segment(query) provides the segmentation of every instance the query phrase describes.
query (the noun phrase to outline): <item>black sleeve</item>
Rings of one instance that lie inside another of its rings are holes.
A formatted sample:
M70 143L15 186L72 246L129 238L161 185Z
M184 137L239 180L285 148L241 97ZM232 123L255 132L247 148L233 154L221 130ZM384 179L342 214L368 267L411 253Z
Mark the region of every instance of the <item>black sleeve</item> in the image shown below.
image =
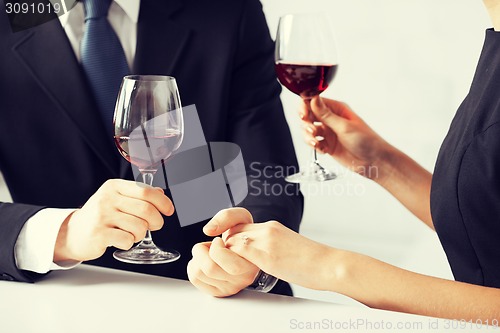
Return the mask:
M458 178L458 198L463 219L470 241L475 252L474 254L479 262L479 266L482 271L484 286L498 286L500 282L500 247L498 243L500 236L500 123L491 126L472 141L463 157L461 171Z
M3 280L29 282L33 282L43 275L40 274L19 270L15 264L14 249L18 236L26 221L32 216L45 207L21 204L0 203L0 233L1 237L0 244L0 279Z
M274 47L260 2L256 0L247 0L241 16L235 60L232 75L230 102L230 117L229 121L231 130L230 140L241 147L246 166L249 183L249 194L241 205L251 211L256 222L271 220L277 220L293 230L298 231L303 209L303 198L298 185L284 182L284 175L295 173L298 169L297 162L288 125L285 118L280 98L281 87L276 79L274 68Z

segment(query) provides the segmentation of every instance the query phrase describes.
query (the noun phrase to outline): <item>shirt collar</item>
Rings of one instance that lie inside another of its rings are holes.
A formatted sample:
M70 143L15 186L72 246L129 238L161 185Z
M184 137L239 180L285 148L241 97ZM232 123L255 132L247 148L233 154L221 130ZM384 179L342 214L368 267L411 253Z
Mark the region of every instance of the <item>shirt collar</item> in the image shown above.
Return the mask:
M118 4L135 24L138 22L140 7L140 0L114 0L114 2Z
M122 8L122 9L126 14L132 21L135 25L138 21L140 8L140 0L114 0L115 3ZM69 11L65 14L58 17L63 28L65 28L68 23L69 18L72 12L77 12L81 15L83 15L83 5L78 1L73 9ZM50 0L51 2L55 2L59 3L59 0Z

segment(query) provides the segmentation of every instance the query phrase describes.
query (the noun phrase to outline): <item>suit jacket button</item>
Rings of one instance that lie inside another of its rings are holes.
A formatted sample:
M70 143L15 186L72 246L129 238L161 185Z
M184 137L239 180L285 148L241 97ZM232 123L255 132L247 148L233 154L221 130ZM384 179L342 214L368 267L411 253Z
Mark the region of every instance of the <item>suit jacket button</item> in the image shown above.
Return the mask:
M0 278L1 280L12 281L14 281L14 278L8 274L4 274L6 273L2 274L1 273Z

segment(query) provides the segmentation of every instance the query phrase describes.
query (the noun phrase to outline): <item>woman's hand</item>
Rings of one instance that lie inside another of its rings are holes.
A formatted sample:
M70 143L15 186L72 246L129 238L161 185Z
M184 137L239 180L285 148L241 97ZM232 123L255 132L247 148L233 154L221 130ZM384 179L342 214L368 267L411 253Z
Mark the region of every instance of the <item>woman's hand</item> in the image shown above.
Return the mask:
M390 153L392 147L375 132L343 102L316 97L304 104L301 113L306 142L321 152L329 154L345 167L366 177L375 180L383 175L380 169Z
M330 280L329 275L331 271L329 262L331 258L329 254L333 249L304 237L275 221L265 222L266 223L248 224L239 224L232 227L228 226L222 228L231 227L223 236L226 247L255 265L265 272L285 281L313 289L326 290Z
M353 171L375 181L386 189L416 216L431 228L434 228L430 212L430 191L432 175L409 157L386 142L375 132L343 102L315 97L303 107L302 117L306 135L306 141L321 152L329 154L344 166ZM317 140L320 136L324 140ZM320 122L315 124L315 120Z

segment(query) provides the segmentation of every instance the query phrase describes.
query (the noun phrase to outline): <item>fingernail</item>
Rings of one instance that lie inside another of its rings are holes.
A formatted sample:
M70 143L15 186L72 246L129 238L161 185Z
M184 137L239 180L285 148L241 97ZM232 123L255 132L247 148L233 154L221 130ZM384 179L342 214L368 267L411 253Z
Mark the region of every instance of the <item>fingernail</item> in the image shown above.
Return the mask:
M207 232L213 233L217 231L218 229L218 224L213 223L205 225L203 229L204 233L209 233Z
M324 139L324 137L320 136L315 136L315 139L318 141L323 141Z
M317 142L313 140L310 140L309 142L314 148L317 144Z
M324 123L316 121L312 123L314 124L312 125L316 126L320 126Z
M313 134L314 132L313 128L312 128L308 126L307 125L306 129L309 133Z
M304 119L305 115L305 113L301 112L300 111L299 116L301 119Z

